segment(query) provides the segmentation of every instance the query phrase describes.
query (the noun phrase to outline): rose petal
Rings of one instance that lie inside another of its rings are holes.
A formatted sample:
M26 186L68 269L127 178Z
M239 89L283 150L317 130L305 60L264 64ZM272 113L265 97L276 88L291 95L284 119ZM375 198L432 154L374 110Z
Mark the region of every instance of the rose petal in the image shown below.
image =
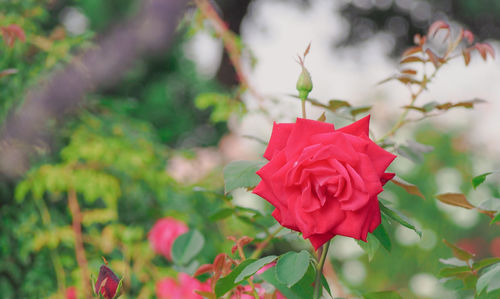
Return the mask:
M331 239L335 236L335 234L328 232L329 233L322 234L318 234L312 235L308 238L316 251L319 247L320 247L325 243Z
M310 145L309 140L310 136L322 133L333 132L334 128L333 124L311 120L307 119L297 118L295 125L292 130L288 139L285 149L287 159L290 159L298 154L308 145Z
M353 135L368 139L369 139L369 127L370 115L367 115L367 116L349 125L337 130L344 133Z
M271 137L265 152L263 156L268 160L271 160L277 152L283 150L286 145L291 132L294 126L294 123L284 123L278 124L274 121Z

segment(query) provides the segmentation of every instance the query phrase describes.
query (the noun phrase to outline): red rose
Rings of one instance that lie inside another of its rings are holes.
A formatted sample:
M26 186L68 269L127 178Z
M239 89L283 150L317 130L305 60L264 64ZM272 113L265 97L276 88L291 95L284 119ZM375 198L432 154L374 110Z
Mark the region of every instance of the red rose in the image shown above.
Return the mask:
M304 238L309 240L316 249L336 235L342 235L366 241L368 232L373 232L381 221L380 211L377 196L383 190L382 186L395 175L384 172L396 156L386 151L369 139L369 116L335 131L333 124L317 121L298 118L296 123L274 124L272 135L264 155L269 162L256 172L262 179L253 192L264 198L274 206L273 217L284 227L301 232Z

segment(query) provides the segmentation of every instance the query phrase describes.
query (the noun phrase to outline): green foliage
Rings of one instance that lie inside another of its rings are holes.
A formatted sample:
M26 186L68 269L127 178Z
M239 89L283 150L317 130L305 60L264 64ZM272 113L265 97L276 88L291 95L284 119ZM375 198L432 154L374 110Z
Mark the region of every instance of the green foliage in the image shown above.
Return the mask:
M476 175L473 179L472 177L472 184L474 189L475 189L485 181L487 176L493 173L494 172L487 172L477 176Z
M248 266L256 261L256 259L247 259L241 263L232 270L230 274L217 281L215 288L215 293L217 297L223 296L225 294L234 287L242 282L243 281L236 282L236 279Z
M377 292L365 293L363 296L364 299L402 299L401 295L395 291L381 291Z
M393 220L410 229L416 232L420 237L422 236L422 232L414 226L408 218L400 212L394 209L388 207L381 202L379 203L381 211L385 217L386 217Z
M260 275L261 278L275 287L288 299L308 299L312 298L313 294L313 290L311 286L314 281L315 275L315 270L313 266L309 264L306 272L302 279L291 287L285 284L278 280L277 275L277 267L272 267Z
M171 252L173 261L177 264L181 265L185 265L189 263L203 248L205 241L204 237L199 231L195 230L191 230L184 234L179 236L174 242L172 246Z
M273 255L256 260L244 268L241 272L235 279L234 283L238 283L248 278L253 275L259 270L266 265L276 260L277 256Z
M288 252L281 256L276 264L276 277L280 283L285 285L290 288L303 278L309 266L311 258L310 254L306 251L303 250L299 252Z
M370 262L371 261L380 246L380 243L378 239L372 234L368 234L367 238L367 242L361 241L362 240L357 240L358 245L368 254L368 258Z
M224 174L225 192L228 193L232 191L237 188L244 187L248 188L256 186L260 181L260 177L256 173L264 164L264 162L256 161L236 161L232 162L225 166L224 170Z
M481 293L484 289L488 293L500 289L500 263L498 263L491 266L484 271L477 281L477 283L476 287L477 293Z
M220 122L224 122L228 120L230 116L236 113L241 115L244 110L244 104L239 100L233 98L228 95L217 93L202 93L197 96L195 100L195 104L198 109L206 109L212 107L212 110L210 116L210 120L215 123Z

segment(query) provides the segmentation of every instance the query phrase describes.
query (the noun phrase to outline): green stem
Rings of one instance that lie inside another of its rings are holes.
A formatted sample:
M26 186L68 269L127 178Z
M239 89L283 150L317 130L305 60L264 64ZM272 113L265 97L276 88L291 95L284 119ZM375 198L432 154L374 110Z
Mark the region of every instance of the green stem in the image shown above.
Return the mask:
M250 257L250 259L254 259L260 257L261 254L263 250L272 239L285 227L281 226L280 227L273 232L274 233L269 234L265 240L258 245L256 250L254 251Z
M306 119L306 100L304 97L302 100L301 98L302 108L302 118Z
M314 285L314 290L313 299L319 299L321 295L322 288L322 284L321 280L323 268L327 255L330 244L329 240L327 243L322 246L319 250L318 255L320 256L316 269L316 277Z

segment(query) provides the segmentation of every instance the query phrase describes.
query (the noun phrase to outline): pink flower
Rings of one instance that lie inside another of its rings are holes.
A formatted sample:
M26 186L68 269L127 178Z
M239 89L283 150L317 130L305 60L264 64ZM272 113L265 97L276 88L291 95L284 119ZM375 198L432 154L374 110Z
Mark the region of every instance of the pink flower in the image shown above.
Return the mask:
M178 236L183 234L188 231L188 227L182 222L173 218L167 217L157 221L149 233L148 236L152 249L157 253L163 255L167 260L171 261L171 248L175 240Z
M209 281L203 283L192 277L184 273L180 273L178 279L178 280L171 278L165 278L157 282L156 287L156 294L159 299L203 299L203 297L195 293L195 290L202 291L211 292Z
M77 299L77 291L75 287L73 286L69 287L68 287L65 292L65 298L68 299Z

